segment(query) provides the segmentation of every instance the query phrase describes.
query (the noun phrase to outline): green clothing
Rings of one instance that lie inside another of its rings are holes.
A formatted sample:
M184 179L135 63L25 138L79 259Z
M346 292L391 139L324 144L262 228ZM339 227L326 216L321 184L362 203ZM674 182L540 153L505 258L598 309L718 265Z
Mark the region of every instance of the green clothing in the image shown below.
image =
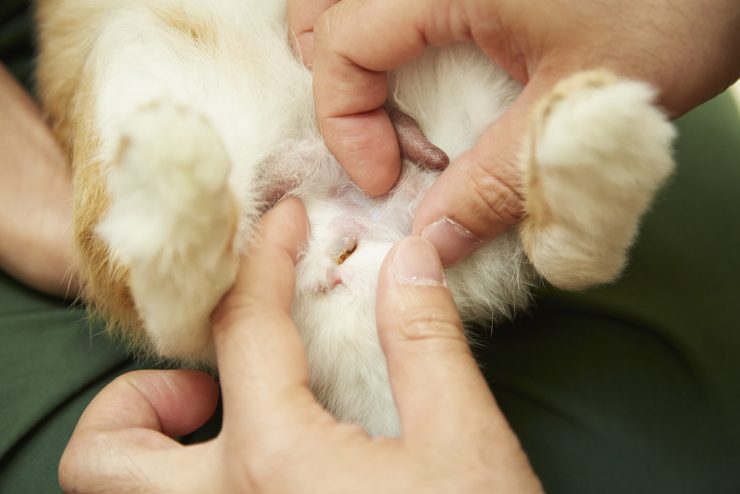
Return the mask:
M0 61L29 89L32 85L34 65L32 35L32 18L30 14L29 0L1 0L0 5Z
M536 307L513 322L496 328L489 338L487 328L476 351L498 401L521 440L548 493L721 493L740 492L740 325L740 255L740 120L731 100L725 94L678 121L681 137L677 145L678 171L646 219L630 265L621 281L613 285L577 294L541 289ZM0 272L0 493L57 493L56 469L60 454L82 410L94 395L115 376L139 366L101 333L98 326L86 322L84 311L31 291ZM30 79L28 16L15 16L27 7L24 0L5 0L0 7L0 58L26 84Z

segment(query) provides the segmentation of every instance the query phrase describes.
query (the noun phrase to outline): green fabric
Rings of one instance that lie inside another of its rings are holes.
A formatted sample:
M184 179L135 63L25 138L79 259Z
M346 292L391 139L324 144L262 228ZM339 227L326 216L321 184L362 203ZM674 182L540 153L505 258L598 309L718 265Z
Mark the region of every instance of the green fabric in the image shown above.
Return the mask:
M542 289L535 308L512 323L497 327L476 351L499 402L519 436L548 493L740 493L740 478L732 469L740 464L740 365L740 317L736 303L740 294L740 197L740 120L730 98L725 94L677 122L682 134L676 149L680 169L647 218L624 279L611 286L578 294ZM85 319L84 311L30 291L0 272L0 493L57 493L56 470L59 457L81 411L106 382L138 366ZM29 88L31 63L26 0L4 0L0 5L0 58ZM212 435L217 422L186 442Z
M6 67L29 90L33 90L33 75L35 64L31 34L32 30L32 18L30 10L30 4L28 0L0 0L0 60Z
M61 452L82 410L103 385L116 375L129 369L131 365L124 353L108 343L107 339L85 322L85 312L80 309L72 309L60 302L43 296L27 289L0 273L0 395L0 493L42 493L58 491L55 472Z

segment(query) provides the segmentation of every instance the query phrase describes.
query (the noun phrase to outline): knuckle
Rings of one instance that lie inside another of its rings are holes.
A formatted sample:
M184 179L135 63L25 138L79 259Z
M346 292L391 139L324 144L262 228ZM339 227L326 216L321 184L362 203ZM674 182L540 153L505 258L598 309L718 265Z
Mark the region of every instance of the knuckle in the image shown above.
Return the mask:
M341 53L345 47L348 12L345 4L339 2L332 7L323 11L316 19L313 27L315 47L320 47L326 51Z
M471 175L471 193L470 198L476 211L488 224L501 223L508 225L516 224L523 215L523 199L520 189L520 173L514 165L507 164L502 166L486 165L478 166Z
M106 450L101 448L109 447L108 443L100 445L105 440L99 436L106 436L102 434L81 434L75 433L65 449L59 463L57 472L59 485L63 492L68 493L86 492L93 493L105 490L104 483L100 482L103 475L99 454Z
M323 46L326 40L332 39L328 35L330 31L331 18L332 14L331 10L327 10L320 14L317 18L313 28L315 46Z
M462 326L459 318L439 309L430 309L429 307L412 310L404 314L403 321L401 325L401 335L403 339L412 341L433 340L454 343L460 343L467 344L466 339L462 330Z
M232 327L241 324L247 323L254 314L259 313L256 309L258 304L250 294L229 292L212 313L210 319L211 328L214 335L222 334Z

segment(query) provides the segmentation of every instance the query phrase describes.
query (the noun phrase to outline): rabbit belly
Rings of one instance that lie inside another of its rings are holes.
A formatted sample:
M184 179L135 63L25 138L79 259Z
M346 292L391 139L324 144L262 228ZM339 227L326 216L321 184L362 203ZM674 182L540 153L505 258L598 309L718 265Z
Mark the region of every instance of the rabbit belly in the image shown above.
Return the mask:
M294 192L306 203L312 238L297 268L296 293L293 308L294 319L306 346L311 372L311 385L316 395L335 416L342 420L361 424L371 434L394 435L399 433L398 419L388 380L386 365L377 334L375 306L378 274L384 258L394 244L410 233L411 218L421 198L438 174L406 163L398 184L388 195L376 199L368 198L341 174L341 181L317 196L308 182ZM490 324L491 320L505 317L528 302L528 287L534 277L527 264L515 232L510 232L490 243L464 262L446 270L448 281L464 318Z

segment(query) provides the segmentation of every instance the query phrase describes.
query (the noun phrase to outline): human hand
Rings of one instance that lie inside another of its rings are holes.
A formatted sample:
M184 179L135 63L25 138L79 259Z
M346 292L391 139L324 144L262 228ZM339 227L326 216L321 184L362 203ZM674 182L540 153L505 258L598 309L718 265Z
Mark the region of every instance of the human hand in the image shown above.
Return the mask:
M449 159L445 153L429 141L420 129L416 121L398 109L386 104L384 109L388 114L395 134L398 140L398 145L393 141L385 144L393 147L392 151L413 162L423 164L424 168L439 170L446 168L449 163ZM340 0L287 0L287 18L291 43L300 59L307 67L311 68L313 64L313 44L314 40L313 31L316 20L328 9ZM395 176L381 177L377 186L380 193L387 191L386 182L397 179L397 172ZM375 184L364 181L366 192L375 192Z
M295 50L300 57L302 62L309 68L313 65L314 27L317 20L325 11L341 0L287 0L286 11L287 21L291 38L291 42Z
M60 482L65 492L232 492L264 493L350 492L357 493L408 492L541 492L541 488L516 438L496 404L468 348L450 292L444 285L441 264L432 246L417 237L408 238L392 250L382 268L378 290L378 329L401 422L402 438L370 438L357 426L339 423L318 404L308 388L308 367L303 345L290 317L295 264L308 235L305 211L297 200L284 200L263 218L260 238L247 258L243 259L237 282L211 318L224 402L223 428L218 438L200 445L182 446L168 436L188 433L203 423L215 408L216 384L205 374L182 371L143 371L124 375L105 388L84 412L60 463Z
M387 72L419 56L427 45L438 46L459 42L475 42L488 56L526 86L512 106L483 135L475 147L453 162L429 191L416 212L412 230L434 243L446 265L453 264L518 221L524 212L518 190L522 175L517 162L525 137L531 108L557 81L577 71L603 67L620 76L644 80L659 88L659 101L673 117L681 114L728 87L740 74L740 61L736 52L740 42L740 4L735 0L721 0L708 5L690 0L645 2L547 1L412 0L401 3L388 0L342 0L317 18L314 43L305 29L298 45L313 63L315 103L319 124L327 145L351 177L365 191L374 196L388 191L398 176L400 168L398 148L391 123L382 106L387 96ZM317 17L315 12L336 2L294 0L290 19L302 19L304 28ZM303 8L304 17L295 13Z

